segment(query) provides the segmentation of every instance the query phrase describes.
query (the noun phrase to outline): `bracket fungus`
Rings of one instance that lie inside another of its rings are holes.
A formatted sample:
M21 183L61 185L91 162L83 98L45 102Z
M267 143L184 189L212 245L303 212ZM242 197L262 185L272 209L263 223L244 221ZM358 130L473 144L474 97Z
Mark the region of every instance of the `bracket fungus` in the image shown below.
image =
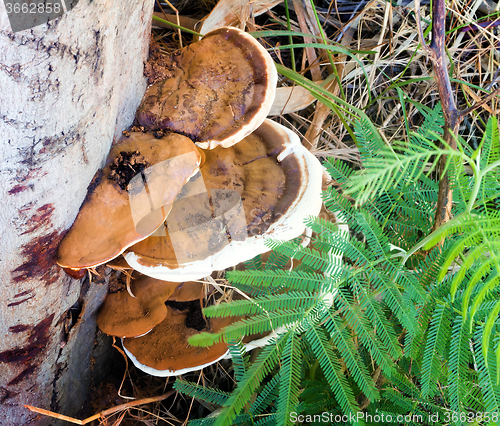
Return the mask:
M174 58L170 78L155 83L148 88L137 113L138 122L148 130L165 129L189 136L202 148L212 149L218 146L228 147L236 143L249 134L264 121L273 103L277 81L277 72L271 57L258 41L245 32L233 27L223 27L208 33L201 40L186 47Z
M321 204L322 167L319 162L302 144L295 134L281 125L265 119L276 95L277 71L269 54L253 37L238 29L225 27L211 32L173 57L169 78L155 83L148 88L137 113L137 121L149 131L164 130L171 132L159 139L150 134L132 133L112 147L104 168L90 185L88 194L72 227L59 246L57 264L73 273L108 262L121 255L132 269L147 276L134 279L132 294L124 291L108 295L98 316L98 325L103 332L123 338L123 347L136 366L151 374L161 376L177 375L200 369L227 356L227 345L221 342L209 348L191 347L186 339L202 330L216 332L233 322L236 318L211 318L207 323L201 312L204 286L193 281L233 266L270 250L266 243L267 239L290 240L302 234L306 217L319 215ZM249 348L264 344L270 338L250 336ZM118 270L126 269L121 258L115 260ZM191 326L190 317L200 324Z
M195 280L235 265L271 249L265 244L268 238L287 240L297 237L303 232L305 217L318 215L321 207L321 195L322 169L320 163L301 143L295 134L277 123L267 120L252 135L230 148L218 148L206 152L206 160L195 180L190 191L183 191L176 200L164 226L154 234L128 249L123 256L132 268L146 275L171 281Z
M130 292L123 290L116 293L108 294L97 316L97 324L104 333L122 338L124 349L137 367L147 373L160 376L177 375L189 371L194 371L219 360L227 354L227 344L221 343L210 348L193 347L186 342L189 337L201 331L213 330L217 331L233 322L231 318L206 320L202 313L202 302L205 295L205 286L197 282L186 282L182 283L159 280L133 272ZM210 291L211 285L206 290Z
M163 321L167 314L167 308L164 303L175 291L179 284L170 282L157 280L153 278L145 276L141 276L133 281L131 285L131 293L128 291L121 291L108 294L97 316L97 324L101 331L109 335L120 337L135 337L143 335L147 333L162 321Z
M202 300L205 295L204 284L196 282L171 282L155 279L138 273L134 271L131 277L130 289L108 294L97 315L97 324L100 330L109 335L120 337L138 337L146 334L165 319L168 310L166 302L179 303Z
M90 186L87 196L74 223L59 246L57 262L61 267L75 270L97 266L110 260L122 253L125 249L152 234L163 222L167 216L174 200L185 184L199 169L201 162L201 155L190 139L179 134L170 134L158 140L151 134L134 133L128 138L123 137L110 151L105 167Z
M122 343L125 351L136 367L151 375L163 377L180 375L199 370L226 357L228 352L227 343L221 342L209 347L196 347L188 344L188 338L200 331L193 328L186 327L187 312L169 308L166 318L149 333L141 337L123 339ZM233 322L233 318L210 318L210 329L216 332Z

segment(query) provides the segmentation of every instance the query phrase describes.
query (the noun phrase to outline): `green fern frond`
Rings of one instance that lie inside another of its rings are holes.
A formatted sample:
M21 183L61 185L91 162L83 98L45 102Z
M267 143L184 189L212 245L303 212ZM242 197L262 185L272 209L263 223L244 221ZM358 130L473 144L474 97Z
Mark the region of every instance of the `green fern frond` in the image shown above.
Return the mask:
M262 270L263 268L262 260L261 259L261 255L259 254L253 258L244 262L243 263L246 271Z
M257 395L256 399L252 404L249 409L249 413L253 415L261 414L269 405L277 399L279 390L279 375L274 375L269 381Z
M443 269L438 277L439 280L443 278L448 268L456 258L466 250L475 247L471 261L473 262L481 256L481 254L492 250L494 254L500 248L500 219L496 220L488 217L483 218L469 215L464 215L463 220L460 221L460 225L449 229L454 233L460 234L465 231L467 233L458 238L451 248L443 264ZM448 235L443 234L442 237L447 237Z
M325 328L329 331L332 341L342 355L348 369L354 380L368 399L373 402L379 397L378 391L365 365L359 357L358 353L353 344L352 340L344 328L336 317L330 317L324 324Z
M487 122L486 129L482 140L480 146L482 153L480 157L480 161L481 169L483 169L499 160L500 160L500 131L498 123L498 118L494 116Z
M348 181L348 180L356 170L353 167L347 163L339 159L332 157L328 157L324 165L332 179L336 181L341 185Z
M423 136L423 138L417 138L411 135L410 136L410 141L414 144L419 144L425 143L426 139L435 140L435 135L442 135L443 131L444 122L444 118L442 108L440 103L437 103L435 107L431 111L426 111L419 108L420 112L424 118L424 120L417 130L417 134Z
M371 252L375 254L378 257L385 257L390 251L389 240L375 220L370 216L365 213L361 212L355 215L355 218L359 227L360 232L362 232L367 241L367 244Z
M380 304L374 298L367 288L361 283L356 280L352 282L353 289L361 309L365 310L367 317L374 326L377 335L392 358L397 360L401 355L401 349L394 329L385 315Z
M228 344L228 348L231 355L234 373L234 377L237 383L241 382L245 375L247 368L249 360L249 356L246 352L244 347L241 341L237 342L231 342Z
M280 357L282 353L284 344L291 332L280 335L276 341L271 341L270 344L262 348L260 353L257 358L252 364L248 370L243 381L240 382L225 403L221 413L217 416L215 426L228 426L232 425L235 418L247 404L251 399L252 395L258 388L267 374L271 373L274 368L278 365Z
M336 404L334 396L330 387L325 379L322 376L321 378L312 380L303 380L303 386L304 388L301 393L300 398L301 401L297 411L306 414L318 414L326 411L341 414L342 412L339 406ZM314 370L314 376L315 374L316 370Z
M403 374L399 371L396 371L391 377L391 381L393 385L398 388L401 392L414 400L418 398L420 394L420 392L417 386Z
M333 211L331 212L341 211L345 218L347 222L352 223L352 214L354 213L354 209L349 199L342 195L338 193L334 187L328 187L322 194L322 198L324 203L328 210Z
M414 401L406 396L402 393L396 389L390 389L388 388L383 391L382 395L384 400L390 401L392 405L390 414L393 416L396 414L407 414L412 412L415 406Z
M181 379L177 379L174 383L173 388L178 391L194 398L200 399L207 402L218 405L223 405L228 399L230 395L229 393L221 391L217 389L199 385L191 382L185 381Z
M363 162L372 158L376 158L380 156L380 152L385 146L384 140L382 138L379 133L367 117L362 117L354 123L354 129L358 142L358 149Z
M282 327L291 325L304 317L304 311L299 309L295 311L284 310L280 311L274 311L264 314L256 315L250 318L240 320L225 327L218 333L203 332L192 336L187 340L193 346L209 346L215 343L222 341L228 342L240 339L245 336L270 332Z
M386 347L375 334L365 312L361 309L359 305L353 301L351 295L343 289L339 289L335 298L335 304L341 312L345 319L346 324L353 329L362 344L368 351L378 365L379 365L386 376L390 377L394 369L394 364L389 355ZM397 345L397 341L393 342Z
M477 366L479 383L484 399L484 411L487 412L494 413L492 412L500 413L500 384L497 383L496 377L497 375L494 369L495 362L493 346L493 341L487 341L491 348L488 352L489 358L487 364L484 360L482 348L482 335L484 334L483 327L480 326L476 328L474 335L474 351L473 355Z
M293 425L290 413L296 412L300 394L299 385L301 376L300 372L302 363L302 359L300 345L300 339L296 333L290 333L284 347L283 353L281 359L282 361L279 375L280 381L279 394L277 408L277 412L279 415L277 425Z
M324 296L318 293L310 293L306 292L290 291L290 292L272 295L261 296L253 298L249 300L237 300L230 303L223 303L205 308L204 312L207 317L217 317L238 316L262 314L267 312L280 311L306 310L317 304Z
M265 265L265 270L270 270L283 269L287 263L288 263L289 259L286 255L279 253L275 251L271 251L269 255L269 257Z
M499 285L500 281L500 274L495 269L487 278L473 299L472 304L469 311L470 323L471 327L476 313L481 303L485 300L488 295L495 287ZM472 286L474 282L478 280L476 273L471 279L468 286ZM463 306L466 311L468 301L466 301L464 297Z
M459 316L454 319L451 333L449 357L449 376L450 408L456 413L465 412L470 405L468 394L473 383L470 382L470 377L468 364L471 360L471 355L469 345L471 335L468 325L464 322L462 317Z
M271 288L310 291L316 291L321 289L330 290L337 286L335 279L315 272L305 272L293 270L291 271L281 270L269 271L228 271L226 275L227 279L235 286L244 285L260 288L273 287Z
M298 244L287 242L283 242L268 240L266 243L270 248L283 254L291 258L294 258L303 262L315 270L327 271L331 268L335 261L334 255L332 253L321 251L307 247L302 247Z
M493 328L498 322L498 315L500 311L500 301L498 301L488 315L483 328L482 345L482 352L486 367L489 367L488 363L489 357L489 349L491 345L492 337L492 332ZM500 370L500 366L496 361L494 365L496 367L497 375L496 379L497 385L499 382Z
M337 401L342 408L344 413L357 413L359 408L354 398L353 392L341 370L341 367L334 353L325 331L311 323L311 326L305 334L305 338L309 343L313 352L317 358L324 374L330 386Z
M369 199L380 195L384 192L393 188L398 188L406 186L410 182L416 181L425 173L429 174L435 168L440 157L445 156L452 158L456 157L463 158L463 154L450 148L439 148L430 142L433 149L412 145L411 149L403 145L393 145L393 150L385 149L382 151L384 168L380 168L381 162L379 158L368 159L364 164L366 168L351 178L349 186L345 188L348 194L356 194L356 205L362 205ZM425 164L430 164L429 168L426 172Z
M260 419L256 422L255 421L255 426L274 426L277 424L278 416L276 413L269 413L271 414L267 414Z
M422 364L422 396L432 396L435 392L438 379L442 373L442 360L445 350L445 346L449 340L450 334L450 322L451 312L449 306L442 304L438 304L432 316L425 346Z

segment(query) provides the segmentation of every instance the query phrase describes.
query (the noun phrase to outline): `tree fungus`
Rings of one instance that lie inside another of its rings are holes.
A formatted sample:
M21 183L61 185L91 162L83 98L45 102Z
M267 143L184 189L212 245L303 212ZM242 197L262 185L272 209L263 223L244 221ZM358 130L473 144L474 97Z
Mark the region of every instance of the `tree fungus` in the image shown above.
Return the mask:
M304 218L319 213L321 206L321 184L323 170L317 159L301 144L298 137L279 124L266 120L255 132L230 148L218 148L206 152L206 160L194 182L188 183L189 191L183 191L175 201L172 210L163 227L149 237L129 248L123 255L131 267L149 276L174 281L194 280L209 275L215 270L223 270L270 250L266 243L267 238L287 240L297 237L304 231Z
M174 57L168 78L150 86L137 113L137 121L149 131L164 130L172 132L158 139L151 134L132 133L128 138L123 138L112 148L104 168L89 188L89 192L72 227L60 245L57 264L74 271L108 262L121 254L132 268L148 276L141 276L135 271L131 291L109 294L99 313L98 326L106 333L124 338L123 345L128 355L138 367L151 374L163 376L180 374L202 368L227 355L227 344L220 343L208 348L191 347L186 339L202 330L216 332L234 320L230 318L205 320L201 314L203 285L191 282L269 251L266 240L270 238L288 240L299 236L304 231L304 218L320 212L322 168L318 161L301 143L297 135L278 124L265 119L275 96L277 73L271 58L263 47L251 36L235 28L220 28L206 35L202 40L183 49ZM121 257L113 262L121 270L127 267ZM265 343L269 336L249 344L248 348Z
M152 234L163 222L167 216L174 200L185 184L198 170L201 163L201 156L196 148L188 138L178 134L170 134L158 140L152 134L132 133L129 138L123 137L111 150L103 170L99 173L90 186L87 196L73 225L59 246L57 263L63 268L78 269L93 267L106 262L119 255L128 247Z

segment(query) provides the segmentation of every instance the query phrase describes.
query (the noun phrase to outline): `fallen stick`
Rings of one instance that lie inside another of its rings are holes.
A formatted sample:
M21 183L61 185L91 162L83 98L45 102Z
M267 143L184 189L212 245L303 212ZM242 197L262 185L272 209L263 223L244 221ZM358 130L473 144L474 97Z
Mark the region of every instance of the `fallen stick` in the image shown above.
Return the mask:
M95 420L102 419L123 410L141 405L160 401L165 399L172 395L176 391L172 390L164 394L159 396L147 398L126 403L110 408L83 420L77 419L40 408L28 405L24 405L24 407L33 412L68 422L79 425L85 425Z

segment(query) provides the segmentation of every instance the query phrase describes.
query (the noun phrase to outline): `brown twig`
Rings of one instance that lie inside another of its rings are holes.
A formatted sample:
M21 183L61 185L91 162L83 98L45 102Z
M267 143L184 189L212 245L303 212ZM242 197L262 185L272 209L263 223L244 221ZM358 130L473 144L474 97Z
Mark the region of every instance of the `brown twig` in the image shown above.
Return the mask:
M68 422L79 425L84 425L96 420L103 419L106 417L116 413L133 407L163 400L167 398L176 392L174 389L164 394L159 396L147 398L130 402L105 410L86 419L81 420L66 416L46 410L28 405L23 405L29 410L37 413Z
M486 103L499 94L499 90L492 92L484 99L469 108L459 111L456 105L454 93L452 89L445 58L445 27L446 15L445 0L434 0L432 8L432 40L430 45L426 44L420 18L420 0L415 0L415 10L418 32L421 44L426 51L433 65L435 77L441 101L445 121L444 128L444 142L453 149L457 149L456 138L459 126L465 116ZM444 173L448 157L442 156L439 162L440 177L437 207L434 222L433 230L437 229L451 218L452 198L452 191L448 174Z
M483 99L477 102L473 105L465 109L460 112L461 115L465 116L471 113L477 109L481 107L492 100L495 97L500 95L500 87L499 87L490 93Z

